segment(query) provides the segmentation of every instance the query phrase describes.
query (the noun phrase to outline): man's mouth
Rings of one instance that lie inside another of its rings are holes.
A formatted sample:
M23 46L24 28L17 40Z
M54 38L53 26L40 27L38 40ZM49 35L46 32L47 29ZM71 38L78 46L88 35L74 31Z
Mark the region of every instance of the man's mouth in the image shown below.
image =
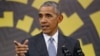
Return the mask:
M42 25L42 27L41 25L42 29L46 29L50 26L46 25Z

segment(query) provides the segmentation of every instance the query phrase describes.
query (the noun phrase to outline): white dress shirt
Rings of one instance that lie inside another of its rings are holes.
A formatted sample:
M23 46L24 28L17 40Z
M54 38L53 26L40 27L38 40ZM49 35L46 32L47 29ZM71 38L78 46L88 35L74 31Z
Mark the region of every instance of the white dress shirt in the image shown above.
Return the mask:
M57 31L53 36L49 36L49 35L43 33L43 34L45 41L47 49L48 49L49 41L50 37L54 38L54 41L53 42L57 53L58 43L58 29Z

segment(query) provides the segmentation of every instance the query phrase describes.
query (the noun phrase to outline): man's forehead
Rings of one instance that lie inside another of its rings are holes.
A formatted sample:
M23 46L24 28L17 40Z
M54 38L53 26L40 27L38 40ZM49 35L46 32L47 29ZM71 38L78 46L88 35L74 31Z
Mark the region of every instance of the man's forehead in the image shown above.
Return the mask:
M55 11L55 8L51 6L44 6L40 8L39 11L50 10Z
M39 9L39 13L43 14L41 13L45 14L49 13L52 14L52 13L56 14L58 12L55 10L56 9L51 6L43 6L45 7L42 7Z

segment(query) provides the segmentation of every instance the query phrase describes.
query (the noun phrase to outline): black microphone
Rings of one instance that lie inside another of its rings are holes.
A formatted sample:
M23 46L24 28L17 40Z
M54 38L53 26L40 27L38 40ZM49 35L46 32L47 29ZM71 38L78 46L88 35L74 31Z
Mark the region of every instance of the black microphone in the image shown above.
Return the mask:
M65 45L62 46L62 51L64 55L65 56L72 56L71 52L67 49Z
M81 49L79 47L76 51L77 56L84 56L84 55Z

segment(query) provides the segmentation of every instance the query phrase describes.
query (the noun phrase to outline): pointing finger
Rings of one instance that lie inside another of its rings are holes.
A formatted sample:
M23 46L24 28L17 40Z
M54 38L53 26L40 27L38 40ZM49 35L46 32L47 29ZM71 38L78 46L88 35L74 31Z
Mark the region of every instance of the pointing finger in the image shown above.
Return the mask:
M26 39L23 44L23 45L27 45L28 44L28 40Z
M18 42L19 41L14 40L15 45L20 46L22 44Z

